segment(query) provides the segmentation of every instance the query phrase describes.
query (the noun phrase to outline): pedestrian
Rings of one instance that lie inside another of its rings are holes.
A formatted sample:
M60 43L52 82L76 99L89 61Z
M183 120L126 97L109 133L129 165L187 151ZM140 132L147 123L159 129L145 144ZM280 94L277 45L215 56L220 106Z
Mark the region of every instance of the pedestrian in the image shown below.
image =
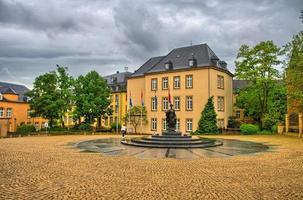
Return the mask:
M122 140L125 140L126 128L126 126L124 125L122 125L121 128Z

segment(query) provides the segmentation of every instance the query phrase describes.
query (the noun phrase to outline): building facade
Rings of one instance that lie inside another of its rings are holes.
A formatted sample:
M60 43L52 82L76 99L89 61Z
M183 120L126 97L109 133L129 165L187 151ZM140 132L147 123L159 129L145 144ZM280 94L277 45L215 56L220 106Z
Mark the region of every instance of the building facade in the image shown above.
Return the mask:
M210 48L207 44L203 44L193 46L178 48L173 50L165 56L154 57L150 59L145 63L136 71L132 75L128 80L127 87L128 95L131 95L133 105L141 105L142 97L147 110L147 117L148 123L138 129L143 133L160 133L166 129L165 112L169 107L169 100L173 104L176 111L177 118L177 129L185 134L196 130L198 126L198 122L208 98L214 96L214 103L217 114L218 126L226 128L228 117L233 115L232 79L233 75L228 70L225 62L220 60Z
M5 124L7 124L7 128L6 128L8 132L15 132L17 129L17 127L23 124L30 125L34 125L36 128L38 130L44 127L44 124L48 121L39 117L30 117L30 107L26 97L25 93L29 91L29 89L22 85L14 84L10 83L0 82L0 116L2 129ZM5 137L4 133L2 136Z
M111 91L111 95L110 96L111 102L110 106L113 112L112 114L108 116L104 116L102 120L102 126L106 127L110 127L112 124L116 124L117 123L121 125L125 124L124 123L124 118L127 112L127 78L131 76L132 72L120 72L118 71L114 74L112 74L104 77Z

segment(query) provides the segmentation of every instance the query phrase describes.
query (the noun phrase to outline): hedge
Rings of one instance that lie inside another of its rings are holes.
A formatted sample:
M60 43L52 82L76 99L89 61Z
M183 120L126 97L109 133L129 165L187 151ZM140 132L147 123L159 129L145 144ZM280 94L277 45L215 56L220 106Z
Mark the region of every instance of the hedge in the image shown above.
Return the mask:
M249 124L242 124L240 127L241 134L242 132L244 135L257 134L259 131L259 127L257 125Z

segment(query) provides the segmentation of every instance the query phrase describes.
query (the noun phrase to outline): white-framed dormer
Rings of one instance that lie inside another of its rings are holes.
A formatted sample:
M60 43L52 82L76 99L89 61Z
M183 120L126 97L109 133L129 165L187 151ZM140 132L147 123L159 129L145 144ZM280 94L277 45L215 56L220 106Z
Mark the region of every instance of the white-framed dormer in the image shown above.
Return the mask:
M3 99L3 95L4 94L0 93L0 101L4 100Z

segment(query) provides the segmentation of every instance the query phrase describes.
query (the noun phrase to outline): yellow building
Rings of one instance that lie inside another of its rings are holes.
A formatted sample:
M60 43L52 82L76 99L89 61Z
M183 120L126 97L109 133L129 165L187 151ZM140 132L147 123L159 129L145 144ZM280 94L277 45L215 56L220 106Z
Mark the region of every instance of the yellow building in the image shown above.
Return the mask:
M9 132L15 132L18 126L22 124L33 125L35 126L37 130L42 129L47 121L48 120L37 117L38 118L33 118L29 116L30 111L30 107L26 97L25 93L29 91L29 89L22 85L14 84L10 83L0 82L0 113L1 125L0 130L4 130L2 126L7 126L5 129ZM6 137L6 134L0 132L0 136Z
M110 96L111 102L110 106L113 111L112 115L108 116L104 116L102 120L102 126L106 127L110 127L112 125L110 124L115 124L117 123L122 125L124 124L124 120L123 119L127 112L127 78L131 76L132 72L123 72L121 74L118 70L115 74L113 74L103 77L106 80L109 87L111 91L111 95Z
M199 119L206 103L209 97L214 96L214 101L217 117L219 127L226 127L227 123L228 117L233 115L233 111L232 80L233 74L228 71L226 62L220 60L210 48L207 44L196 45L174 49L165 56L154 57L150 59L145 63L136 71L132 75L128 80L127 86L128 96L131 92L132 103L134 106L141 105L141 91L143 91L143 97L147 112L147 117L148 123L142 127L137 128L139 132L148 133L160 133L166 129L165 112L169 107L168 98L170 92L172 103L176 111L177 119L177 129L184 133L188 133L197 129Z

